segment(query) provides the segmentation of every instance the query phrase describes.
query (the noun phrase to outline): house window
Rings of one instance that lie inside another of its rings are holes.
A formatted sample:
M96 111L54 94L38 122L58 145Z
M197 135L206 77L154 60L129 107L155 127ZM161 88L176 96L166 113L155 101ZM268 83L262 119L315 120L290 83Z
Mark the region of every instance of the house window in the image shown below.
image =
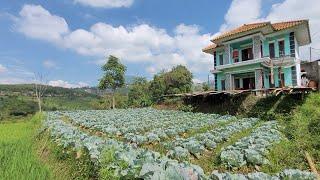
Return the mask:
M280 40L282 41L278 41L279 49L279 57L283 57L285 54L285 49L284 40Z
M233 59L235 63L238 62L239 62L239 51L236 49L234 49L233 52Z
M214 84L215 90L218 90L218 86L217 88L218 83L217 78L217 74L214 74Z
M217 61L216 52L214 52L214 67L218 66L217 65Z
M223 65L223 54L220 54L219 57L219 65Z
M289 36L290 50L290 55L291 57L295 57L295 43L294 36L294 32L291 32Z
M263 44L262 43L264 42L260 41L261 45L260 43L260 49L261 57L262 59L264 55L263 54Z
M273 43L269 43L269 54L270 58L275 58L275 54L274 43L272 42Z
M236 91L238 89L240 89L240 79L236 78L238 79L235 79L235 87Z
M227 89L225 87L225 80L221 80L221 89L223 90Z
M252 47L244 49L241 51L242 55L242 61L245 61L253 59L253 54Z

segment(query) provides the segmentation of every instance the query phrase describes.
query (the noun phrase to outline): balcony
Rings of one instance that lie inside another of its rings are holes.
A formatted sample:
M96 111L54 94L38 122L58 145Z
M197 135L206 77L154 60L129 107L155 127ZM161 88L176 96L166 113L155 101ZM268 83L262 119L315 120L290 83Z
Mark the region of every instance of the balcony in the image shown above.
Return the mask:
M275 58L265 57L249 60L232 63L223 65L216 66L214 70L211 70L211 73L217 73L222 72L223 68L224 69L239 67L253 64L260 63L261 63L262 66L270 68L271 67L285 66L289 66L295 64L295 60L297 60L293 57L287 56L283 56L285 57Z

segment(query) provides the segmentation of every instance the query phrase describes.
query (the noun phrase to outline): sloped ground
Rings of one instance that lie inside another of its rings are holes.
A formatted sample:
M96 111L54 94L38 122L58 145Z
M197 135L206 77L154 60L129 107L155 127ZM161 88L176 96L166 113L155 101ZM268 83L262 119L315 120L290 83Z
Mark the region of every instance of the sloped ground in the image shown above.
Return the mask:
M208 178L212 170L219 170L220 173L214 172L210 178L218 178L227 179L232 176L248 178L253 177L272 177L262 173L254 173L260 170L271 175L275 178L284 178L301 177L315 179L314 174L297 170L284 170L290 168L294 168L309 171L303 152L309 151L318 163L318 154L317 143L307 144L304 140L308 142L317 135L317 129L310 125L318 122L309 119L317 119L318 115L309 115L310 106L318 105L316 99L320 95L316 94L309 97L304 105L296 109L292 115L290 111L285 112L287 116L282 116L275 114L274 118L278 118L278 122L274 121L265 122L252 119L240 119L229 116L210 115L146 109L133 110L135 109L101 112L97 111L93 112L80 111L76 112L64 112L50 113L46 125L56 142L66 148L70 148L76 151L81 147L85 147L94 163L101 164L100 177L116 178L120 176L128 178L134 178L139 177L143 178L168 177L175 175L178 179L185 176L203 179ZM293 147L287 147L287 142L297 145L302 143L308 145L296 150L297 155L293 157L287 157L288 161L279 163L278 159L286 158L286 151L291 152ZM302 136L304 131L310 132L310 139L299 138L297 132ZM268 111L274 113L282 104L278 102ZM303 115L309 118L303 125L301 119ZM68 117L69 122L62 121L63 117ZM300 132L295 131L289 128L300 128ZM234 174L232 173L244 173L249 175ZM289 159L298 159L298 161Z

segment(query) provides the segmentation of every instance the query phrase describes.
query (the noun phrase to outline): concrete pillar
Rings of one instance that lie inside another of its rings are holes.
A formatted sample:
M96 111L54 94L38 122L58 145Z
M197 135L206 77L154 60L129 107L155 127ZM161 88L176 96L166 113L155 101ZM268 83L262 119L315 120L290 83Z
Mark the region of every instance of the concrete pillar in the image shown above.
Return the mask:
M222 63L226 64L229 64L230 62L230 44L228 44L224 46L224 62Z
M263 76L262 69L256 69L255 72L255 89L262 89L263 85Z
M233 85L232 80L232 75L230 73L226 73L225 76L225 86L226 90L233 90L232 83Z
M295 60L297 61L295 67L296 65L296 76L297 80L296 78L297 82L296 80L297 83L297 86L300 87L301 85L301 73L300 60Z
M253 39L253 58L256 59L261 58L261 45L260 36L255 36L251 39Z

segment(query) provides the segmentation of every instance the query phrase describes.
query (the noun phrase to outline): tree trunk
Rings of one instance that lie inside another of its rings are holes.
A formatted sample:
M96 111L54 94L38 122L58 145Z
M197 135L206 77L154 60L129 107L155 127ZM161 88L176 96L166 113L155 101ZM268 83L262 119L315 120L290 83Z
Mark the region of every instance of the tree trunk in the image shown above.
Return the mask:
M38 102L39 112L42 112L41 101L40 97L39 99L38 97Z
M113 91L112 102L112 108L115 109L115 93Z

